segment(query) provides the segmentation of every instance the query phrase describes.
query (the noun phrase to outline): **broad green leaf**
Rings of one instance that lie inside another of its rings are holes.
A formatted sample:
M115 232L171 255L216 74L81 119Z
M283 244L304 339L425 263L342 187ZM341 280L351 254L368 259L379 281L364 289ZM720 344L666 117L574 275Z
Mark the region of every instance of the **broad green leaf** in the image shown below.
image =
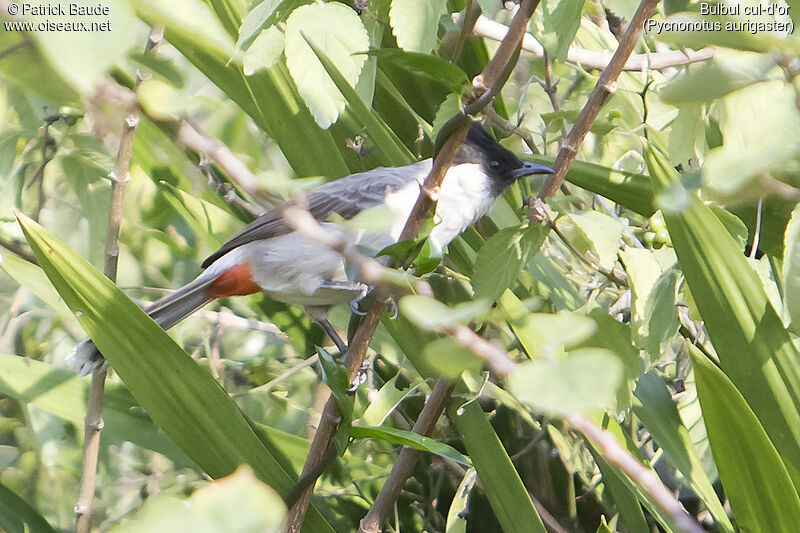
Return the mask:
M284 21L293 10L298 6L310 3L310 0L265 0L251 4L250 10L245 14L240 25L238 38L236 44L237 49L246 50L255 39L265 30L275 26L277 22Z
M488 302L481 300L464 303L452 308L432 298L415 295L411 295L402 298L399 302L400 311L413 322L420 327L429 330L453 325L466 322L480 316L488 310L489 306Z
M381 160L384 165L399 166L413 163L417 160L413 155L379 116L376 112L369 108L359 96L345 77L327 55L324 50L320 49L313 41L307 40L308 45L321 64L325 71L342 95L347 104L347 111L353 114L363 127L376 150L382 155Z
M335 65L349 85L355 85L367 57L354 53L365 51L369 46L368 35L360 19L352 9L337 2L327 4L317 4L296 8L286 21L286 63L302 97L320 127L326 129L335 122L345 107L346 101L306 41L313 41Z
M471 467L472 463L468 458L450 446L430 438L411 431L406 431L388 427L379 427L355 425L350 428L350 436L355 439L362 438L370 438L411 447L415 449L435 454L452 460L466 467Z
M472 281L475 292L475 297L491 301L495 301L506 289L512 288L529 256L538 252L550 229L543 226L534 226L524 230L517 228L506 228L492 235L481 248L475 261Z
M706 134L703 118L703 105L698 103L678 105L678 115L670 125L669 132L669 145L670 153L679 161L689 161L694 158L699 158L705 154Z
M103 275L27 217L18 214L18 220L43 269L64 300L139 403L174 442L210 476L215 478L229 475L241 464L248 463L260 478L282 493L288 492L294 483L293 478L267 450L236 405L214 379L191 359L172 339ZM312 507L304 525L310 531L331 531L330 527Z
M800 336L800 204L793 212L785 233L782 280L784 311L790 331Z
M648 372L639 379L635 394L638 401L633 406L635 414L642 422L658 445L665 453L671 464L680 471L692 489L705 504L715 519L717 527L722 531L733 532L733 527L709 479L706 475L688 430L683 424L675 402L671 398L662 380L654 372Z
M202 0L186 0L165 3L148 0L136 0L138 15L150 25L164 24L167 39L190 61L275 140L296 173L301 176L317 176L339 177L351 173L343 157L347 150L343 137L337 142L330 132L317 128L312 115L308 111L284 63L279 61L266 70L260 70L249 77L245 76L240 66L230 60L235 49L228 34ZM186 17L185 13L194 13L193 17Z
M162 120L166 121L177 120L193 111L200 106L200 102L197 98L187 97L169 83L156 78L143 81L138 90L138 99L147 114L157 120Z
M49 58L38 44L28 40L32 38L28 33L20 31L1 31L0 36L0 49L8 51L0 63L0 72L4 80L8 81L11 85L26 93L40 96L59 104L74 104L80 101L80 95L61 74L59 70L51 63ZM0 12L0 20L7 21L5 12ZM48 79L48 83L41 82ZM26 42L31 44L22 44Z
M675 295L678 272L675 268L668 268L663 271L651 250L630 248L620 253L624 263L633 295L632 312L633 337L637 346L644 348L654 360L660 356L660 344L676 334L679 324L675 304Z
M792 531L800 521L800 499L782 458L747 401L729 378L693 345L689 344L700 403L715 462L720 473L720 478L735 518L738 531Z
M608 270L614 266L622 237L622 228L621 223L610 216L596 211L590 210L581 212L569 213L558 219L556 223L559 229L570 237L573 244L582 251L592 250L597 255L599 264Z
M477 401L469 401L465 403L460 399L452 401L448 409L449 418L454 421L461 435L469 457L478 473L479 479L496 517L505 533L546 533L544 526L512 462L486 416Z
M724 112L720 125L725 141L723 145L709 152L702 170L703 183L725 198L735 198L747 185L754 194L763 194L762 187L756 179L760 173L769 172L779 176L792 169L800 143L794 134L800 127L800 113L795 104L795 94L793 89L780 81L775 80L747 87L725 97L722 101Z
M206 484L184 500L168 492L148 499L143 508L113 531L121 533L146 533L166 531L192 531L196 533L277 533L282 530L287 510L280 496L257 479L249 467L241 467L228 477Z
M700 312L723 369L748 402L781 455L796 483L800 483L800 371L797 365L799 354L775 309L771 305L760 281L734 240L709 208L683 188L676 172L656 148L648 144L645 154L654 184L661 196L663 212L681 268Z
M177 65L171 60L148 53L141 52L130 54L130 58L137 63L171 84L178 88L183 88L185 84L184 74L179 69Z
M72 423L79 427L83 427L89 385L89 381L81 379L71 370L50 365L15 355L0 354L0 392ZM100 437L117 441L129 441L142 447L159 452L181 464L188 463L186 456L166 436L141 409L126 390L118 384L109 381L105 387L103 410L104 430Z
M243 55L243 73L248 76L259 70L271 67L283 54L284 46L284 35L276 26L271 26L262 31Z
M624 374L624 367L619 358L607 350L587 348L571 352L558 360L537 360L520 364L509 377L509 389L519 400L532 406L536 409L552 415L564 415L573 411L586 411L611 407Z
M434 48L437 42L437 35L440 16L444 13L445 0L392 0L389 16L391 26L399 47L406 51L428 53Z
M572 43L580 26L581 16L584 0L543 0L541 14L541 30L538 36L540 42L552 58L562 62L566 57L568 48Z
M7 533L55 533L55 531L45 518L41 516L38 511L14 492L4 485L0 483L0 528Z
M712 60L704 62L695 68L688 70L682 75L662 86L659 93L662 100L666 103L674 105L710 101L747 86L766 80L767 72L775 66L775 61L774 57L757 54L742 53L728 54L717 52Z
M423 351L423 356L427 361L429 365L441 375L448 378L455 379L461 376L463 372L478 371L483 367L483 360L479 358L472 352L449 337L445 337L434 341L426 345Z
M57 69L62 77L83 94L91 95L95 89L99 77L119 59L125 55L129 48L135 44L135 18L129 2L125 0L110 0L100 5L108 9L108 14L94 15L71 15L72 9L65 9L67 15L61 15L55 20L45 22L62 23L73 30L58 31L52 28L44 31L36 31L31 34L37 42L53 67ZM39 23L44 22L41 18L33 18ZM82 4L70 4L78 7Z

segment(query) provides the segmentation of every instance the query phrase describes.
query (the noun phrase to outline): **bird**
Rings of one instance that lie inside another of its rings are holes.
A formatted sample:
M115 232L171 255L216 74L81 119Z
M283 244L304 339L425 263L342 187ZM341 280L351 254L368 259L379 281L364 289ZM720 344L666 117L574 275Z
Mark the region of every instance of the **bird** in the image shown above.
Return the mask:
M315 319L343 353L346 347L327 320L327 311L337 305L357 302L370 288L361 280L347 278L345 261L340 254L304 237L285 222L282 208L274 208L254 220L226 242L202 263L203 271L191 282L149 305L144 311L164 329L168 329L214 299L262 292L272 299L304 307L311 318ZM381 250L397 241L419 195L421 185L433 166L430 158L407 166L378 168L337 179L314 189L307 195L307 207L314 218L333 231L339 231L349 242L362 248ZM497 198L515 181L528 175L554 173L550 167L532 162L524 162L494 139L479 122L474 122L443 178L433 219L434 224L427 238L433 251L440 252L456 237L490 210ZM89 338L77 345L65 360L83 377L105 365L105 359ZM379 230L354 230L332 222L331 218L350 219L372 207L389 210L391 224Z

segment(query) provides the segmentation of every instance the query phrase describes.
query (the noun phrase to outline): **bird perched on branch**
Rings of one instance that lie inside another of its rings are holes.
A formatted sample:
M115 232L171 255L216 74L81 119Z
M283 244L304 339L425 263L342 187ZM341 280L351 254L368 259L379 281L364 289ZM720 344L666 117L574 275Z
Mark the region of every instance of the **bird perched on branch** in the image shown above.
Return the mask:
M328 308L353 301L365 294L368 288L362 281L347 279L344 260L341 255L301 235L287 224L279 207L262 215L248 225L203 262L204 271L191 282L147 307L146 311L161 327L168 329L213 299L262 292L276 300L303 306L342 350L346 348L326 318ZM309 212L333 231L339 231L351 243L377 250L397 242L420 192L420 187L432 168L432 160L428 159L408 166L376 169L348 176L318 187L308 195ZM523 161L496 141L479 123L474 123L443 179L434 216L434 225L428 237L431 247L440 251L466 228L488 212L497 197L518 178L533 174L553 173L552 169L543 165ZM380 230L352 230L327 221L335 215L348 220L367 209L383 207L391 213L391 224ZM105 359L88 338L76 346L66 360L83 376L103 366Z

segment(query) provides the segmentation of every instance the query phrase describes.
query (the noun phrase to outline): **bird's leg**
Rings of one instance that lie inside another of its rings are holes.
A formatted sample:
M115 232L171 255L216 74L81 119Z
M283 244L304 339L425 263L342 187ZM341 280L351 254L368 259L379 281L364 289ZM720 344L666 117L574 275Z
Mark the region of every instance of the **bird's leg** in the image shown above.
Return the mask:
M348 348L344 341L341 338L338 333L332 325L327 318L318 318L317 321L320 326L323 330L334 343L337 347L340 353L340 360L346 353Z
M349 304L350 309L352 313L361 316L366 316L366 312L360 310L359 303L367 296L368 292L368 286L364 285L359 295L352 299Z

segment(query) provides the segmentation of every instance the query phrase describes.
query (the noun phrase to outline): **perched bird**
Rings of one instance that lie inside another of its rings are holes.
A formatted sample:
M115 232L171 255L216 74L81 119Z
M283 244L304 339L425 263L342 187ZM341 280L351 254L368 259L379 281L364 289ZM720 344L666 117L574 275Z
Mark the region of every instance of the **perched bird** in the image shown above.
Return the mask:
M273 209L254 220L203 262L204 271L191 282L150 305L145 311L162 327L168 329L213 299L262 292L275 300L303 306L342 350L343 345L326 318L328 309L336 305L354 301L367 292L366 284L348 279L341 255L305 238L286 223L280 209ZM420 192L420 186L432 168L432 160L428 159L405 167L381 168L344 177L314 189L308 196L308 206L312 215L333 231L340 231L351 243L371 249L379 250L397 241ZM553 173L548 166L522 161L496 141L479 123L474 123L444 178L439 192L433 227L428 238L434 249L441 250L466 228L488 212L497 197L518 178L533 174ZM327 221L334 214L349 220L366 209L383 207L391 213L391 225L381 230L351 230ZM105 360L91 341L87 339L75 347L66 360L82 375L86 375L103 365Z

